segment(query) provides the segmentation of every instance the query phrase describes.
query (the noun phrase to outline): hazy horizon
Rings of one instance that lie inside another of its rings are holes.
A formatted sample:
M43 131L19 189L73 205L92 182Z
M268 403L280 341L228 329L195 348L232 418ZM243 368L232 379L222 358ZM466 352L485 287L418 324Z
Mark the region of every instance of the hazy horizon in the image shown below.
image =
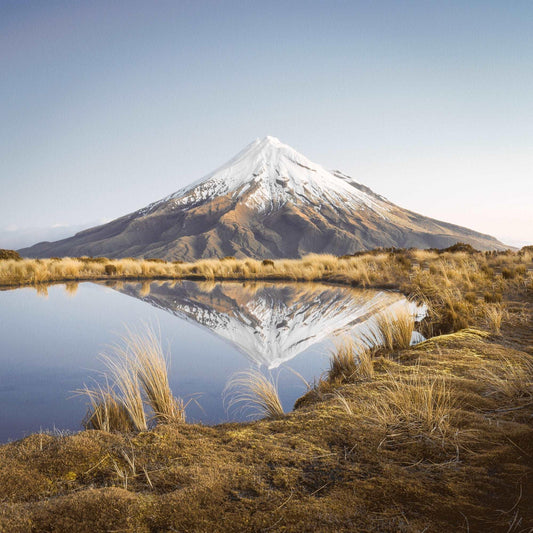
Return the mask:
M533 3L451 2L444 4L381 2L271 2L267 4L244 2L159 2L156 8L144 2L45 3L0 1L0 64L3 74L0 109L5 126L0 133L0 243L28 239L60 225L63 232L123 216L175 191L216 169L255 138L271 134L326 168L341 170L398 205L427 216L491 234L510 245L533 243L533 140L532 117L533 47L530 30Z

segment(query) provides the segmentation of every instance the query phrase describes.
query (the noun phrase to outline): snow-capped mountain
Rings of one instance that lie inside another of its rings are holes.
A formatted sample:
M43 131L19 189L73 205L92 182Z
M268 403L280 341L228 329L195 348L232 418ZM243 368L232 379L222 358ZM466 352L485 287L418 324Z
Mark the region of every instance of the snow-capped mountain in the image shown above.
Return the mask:
M434 220L401 208L341 172L327 170L273 137L265 137L252 143L224 165L199 181L137 211L106 224L83 231L70 238L51 243L43 243L21 250L22 255L31 257L97 255L116 257L130 256L188 260L228 256L264 258L298 257L308 253L331 253L340 255L375 247L446 247L458 241L467 242L480 249L504 249L504 245L492 237L458 226Z
M177 284L152 282L147 292L142 283L126 283L120 291L210 330L236 347L254 363L274 368L289 360L316 343L345 334L353 334L370 327L377 312L401 306L409 305L405 297L396 293L358 290L347 287L332 286L321 284L259 283L244 285L240 283L201 283L184 281Z
M148 207L143 213L150 212L170 202L172 210L184 207L192 207L218 197L228 195L233 199L242 198L242 204L263 214L280 208L296 199L319 210L322 204L340 204L345 202L349 209L360 210L366 207L379 212L388 210L385 200L358 189L356 182L338 172L333 173L312 162L289 146L282 143L275 137L268 136L263 139L257 139L224 165L209 175L187 187Z

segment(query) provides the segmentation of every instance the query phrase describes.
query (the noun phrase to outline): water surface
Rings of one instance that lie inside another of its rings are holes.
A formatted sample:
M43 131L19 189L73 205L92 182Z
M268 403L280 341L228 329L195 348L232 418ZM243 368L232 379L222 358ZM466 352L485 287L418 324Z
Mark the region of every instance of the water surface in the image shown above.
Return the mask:
M174 393L184 398L196 397L199 404L191 403L187 412L188 420L212 423L246 418L246 413L225 411L221 397L225 385L235 372L258 367L278 379L281 399L285 409L291 409L295 400L305 392L305 384L289 368L294 370L310 382L327 369L330 349L335 338L365 328L377 311L405 304L405 299L397 293L356 290L352 288L313 283L149 282L141 283L115 283L111 285L88 283L51 286L38 292L31 288L0 292L0 442L16 439L39 430L78 430L86 411L86 400L71 392L95 380L102 382L103 363L98 356L124 332L125 326L136 327L145 322L159 327L164 348L171 353L170 383Z

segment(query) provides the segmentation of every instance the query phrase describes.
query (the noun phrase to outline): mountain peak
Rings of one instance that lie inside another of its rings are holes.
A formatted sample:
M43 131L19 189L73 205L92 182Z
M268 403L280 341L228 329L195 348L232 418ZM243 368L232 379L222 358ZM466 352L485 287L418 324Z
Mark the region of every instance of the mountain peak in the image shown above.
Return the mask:
M288 203L304 203L319 210L323 204L342 205L343 209L358 210L363 206L384 214L388 209L387 204L375 195L367 194L351 179L329 171L320 165L311 161L303 155L273 136L266 136L251 143L229 161L207 176L185 188L180 190L156 204L149 206L150 212L160 205L172 202L175 208L189 208L219 197L226 196L234 200L239 199L246 207L263 212L271 212Z
M144 208L102 226L90 229L57 243L42 243L20 252L35 257L47 257L63 255L108 255L112 257L142 256L184 260L231 255L260 258L271 257L300 257L310 252L342 255L373 247L446 247L460 240L481 249L505 249L495 238L464 228L434 220L400 208L339 171L330 171L314 162L273 136L267 136L252 142L226 163L200 180Z
M277 145L278 146L283 144L278 138L273 136L268 135L261 139L260 138L260 143L264 145L265 144Z

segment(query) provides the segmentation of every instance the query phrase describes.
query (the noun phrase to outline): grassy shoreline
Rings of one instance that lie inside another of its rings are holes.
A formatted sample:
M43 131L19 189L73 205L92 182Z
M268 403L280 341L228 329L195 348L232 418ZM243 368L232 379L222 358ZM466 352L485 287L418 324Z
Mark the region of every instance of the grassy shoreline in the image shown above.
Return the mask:
M429 304L433 315L427 323L426 335L451 332L484 320L484 325L495 331L505 312L501 303L504 293L533 289L533 249L527 247L518 252L477 252L470 248L458 246L444 252L412 249L408 250L376 250L351 256L311 255L301 259L259 260L229 258L201 260L193 263L169 262L161 260L90 258L17 259L0 260L0 290L26 286L38 288L47 284L89 281L128 282L151 280L239 281L244 282L269 281L324 282L363 288L398 290L412 298Z
M468 274L499 272L509 280L517 275L528 275L528 269L533 268L533 250L526 246L521 252L504 252L450 251L442 252L416 249L376 250L349 256L316 255L312 254L299 259L256 260L247 258L241 259L230 257L218 259L205 259L190 263L178 261L171 262L158 259L112 259L103 257L93 258L8 259L0 260L0 287L33 285L57 281L76 281L113 279L122 280L156 279L237 280L331 281L362 286L371 286L377 283L385 285L397 286L404 280L406 273L430 271L432 275L462 271Z
M114 432L91 430L68 436L37 434L0 447L0 531L256 531L493 531L512 532L529 531L533 523L533 293L531 253L486 254L451 251L443 253L413 250L370 253L352 258L313 257L269 264L231 259L175 265L154 262L150 272L157 268L181 268L180 280L189 275L208 279L260 281L259 275L277 276L283 274L292 281L325 281L371 288L386 284L429 304L431 310L424 324L427 341L413 347L397 342L371 353L360 354L360 364L354 366L352 348L344 346L333 359L329 375L315 383L289 413L248 423L232 423L210 426L180 422L160 423L150 430ZM111 282L120 278L118 273L102 277Z

